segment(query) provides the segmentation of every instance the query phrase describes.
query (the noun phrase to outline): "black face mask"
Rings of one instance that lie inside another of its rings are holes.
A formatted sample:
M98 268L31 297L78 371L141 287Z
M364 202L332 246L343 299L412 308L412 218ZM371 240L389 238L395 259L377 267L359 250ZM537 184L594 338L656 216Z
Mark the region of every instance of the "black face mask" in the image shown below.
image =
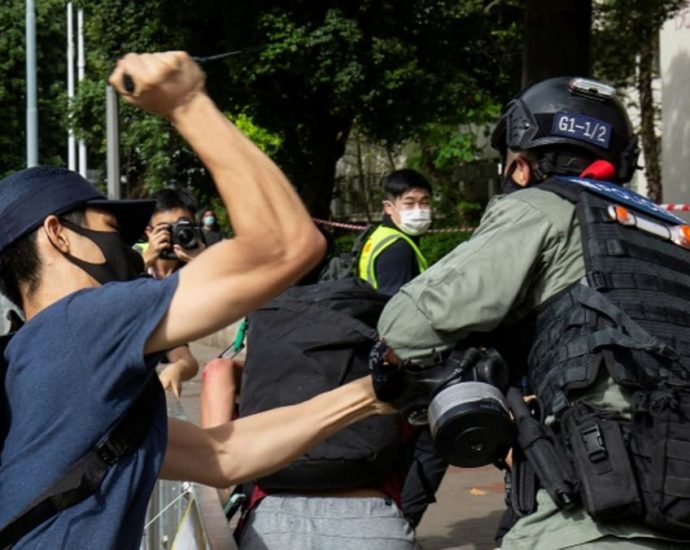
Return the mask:
M513 179L512 176L516 168L516 163L514 162L511 166L506 174L501 181L501 189L503 194L508 194L526 188L516 183Z
M92 241L101 251L106 263L98 264L84 261L69 254L64 254L68 260L83 270L101 284L105 284L114 281L126 281L139 277L144 271L144 264L142 256L125 243L118 232L99 231L88 229L64 219L60 222L66 227Z

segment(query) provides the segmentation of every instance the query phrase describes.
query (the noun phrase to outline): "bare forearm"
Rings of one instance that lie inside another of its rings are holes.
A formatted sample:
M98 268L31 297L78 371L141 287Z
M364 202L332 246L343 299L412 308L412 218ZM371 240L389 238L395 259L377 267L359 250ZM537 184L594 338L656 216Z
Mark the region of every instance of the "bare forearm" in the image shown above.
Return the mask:
M331 436L350 424L367 417L380 410L369 382L366 378L321 395L303 403L239 419L234 422L232 438L223 438L223 464L224 476L244 480L265 475L287 465L319 442ZM219 427L219 436L223 436L223 428Z
M196 428L200 433L191 433L189 426L183 428L190 431L179 438L176 433L179 428L171 427L170 440L163 475L175 479L186 479L220 487L226 486L257 478L284 467L312 447L347 426L366 417L391 411L376 400L369 378L363 378L299 404L280 408L247 417L207 430Z

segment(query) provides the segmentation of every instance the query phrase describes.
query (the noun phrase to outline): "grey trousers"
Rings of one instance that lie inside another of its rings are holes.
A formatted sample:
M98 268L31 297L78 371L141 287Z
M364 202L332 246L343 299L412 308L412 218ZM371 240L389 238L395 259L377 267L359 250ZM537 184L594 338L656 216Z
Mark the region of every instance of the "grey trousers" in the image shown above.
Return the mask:
M241 550L418 550L414 533L394 502L389 499L371 497L349 498L325 497L307 497L295 495L269 495L263 499L251 513L245 526L240 534L238 543Z

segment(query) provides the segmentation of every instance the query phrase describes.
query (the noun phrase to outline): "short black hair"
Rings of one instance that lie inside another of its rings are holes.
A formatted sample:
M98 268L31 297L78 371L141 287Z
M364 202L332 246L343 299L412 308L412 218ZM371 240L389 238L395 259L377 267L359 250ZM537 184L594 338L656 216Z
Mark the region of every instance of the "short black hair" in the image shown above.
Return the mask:
M432 192L431 185L424 175L412 169L407 168L393 171L385 175L382 180L382 184L384 195L387 200L393 200L399 197L411 189L423 189Z
M196 214L196 202L192 195L187 190L176 188L166 188L153 193L149 198L156 201L154 213L175 209L184 209L189 211L193 218Z
M40 281L40 269L41 265L36 246L39 227L8 246L0 254L0 291L17 306L23 308L20 288L25 287L27 295L33 294L38 288ZM86 208L82 207L59 216L76 224L83 225Z

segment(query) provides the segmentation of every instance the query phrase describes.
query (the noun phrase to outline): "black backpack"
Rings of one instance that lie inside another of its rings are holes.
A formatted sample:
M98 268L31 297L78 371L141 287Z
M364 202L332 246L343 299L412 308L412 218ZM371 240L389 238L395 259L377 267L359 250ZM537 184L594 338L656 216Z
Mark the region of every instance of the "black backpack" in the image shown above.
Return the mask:
M388 297L377 292L365 282L352 278L291 288L249 316L247 356L241 391L240 415L244 416L282 406L295 404L368 374L368 354L378 336L374 328ZM401 426L397 416L378 416L359 421L325 441L282 470L256 481L262 488L274 490L320 490L350 488L376 483L396 468L401 457Z
M358 277L358 265L362 249L369 237L378 226L376 225L369 225L357 235L354 241L350 252L342 253L330 259L319 275L319 281L322 282L334 281L349 277Z

